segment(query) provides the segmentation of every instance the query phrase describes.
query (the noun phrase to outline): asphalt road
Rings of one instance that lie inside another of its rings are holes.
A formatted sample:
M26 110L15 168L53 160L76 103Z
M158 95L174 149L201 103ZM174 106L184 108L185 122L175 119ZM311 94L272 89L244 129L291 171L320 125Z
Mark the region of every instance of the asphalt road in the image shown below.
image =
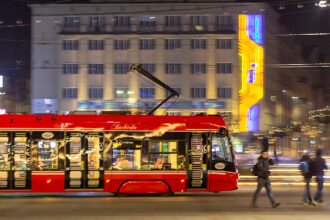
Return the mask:
M14 196L0 195L0 219L34 219L57 220L61 219L80 220L91 219L95 220L112 219L130 220L141 219L150 219L154 220L165 219L173 220L177 219L194 220L248 220L253 219L264 220L268 219L295 220L305 220L310 219L317 220L330 219L330 203L322 206L302 206L301 201L302 187L287 187L273 186L276 201L281 202L281 206L275 209L271 208L264 191L263 192L258 202L259 208L251 208L251 198L254 188L253 186L243 186L240 190L231 192L226 192L215 194L181 194L167 197L151 196L139 196L117 197L110 196L104 194L100 195L96 195L92 194L88 196L84 195L52 195L24 196L18 195ZM325 200L330 202L330 188L325 188Z

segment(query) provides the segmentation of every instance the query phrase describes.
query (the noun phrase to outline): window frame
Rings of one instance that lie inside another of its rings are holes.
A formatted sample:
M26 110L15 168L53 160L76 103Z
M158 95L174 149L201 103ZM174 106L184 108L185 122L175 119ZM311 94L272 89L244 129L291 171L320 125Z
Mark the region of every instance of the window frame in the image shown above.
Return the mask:
M143 39L139 39L139 49L142 50L152 50L156 49L156 40L154 39L149 38L145 38Z
M113 17L114 21L113 19L113 25L116 27L130 27L131 25L131 16L127 15L117 15Z
M139 90L139 97L143 99L154 99L155 97L155 87L140 87ZM145 96L141 94L143 94L148 94Z
M192 63L190 66L190 73L195 74L200 74L198 73L205 74L207 73L207 64L205 63Z
M217 49L232 49L232 39L217 39Z
M103 99L104 93L104 91L103 87L89 87L88 90L88 95L89 99Z
M62 98L65 99L77 99L78 97L78 88L76 87L66 87L62 88Z
M231 99L232 97L232 88L230 87L220 87L218 88L217 89L217 97L220 98L224 98Z
M229 62L220 62L222 63L217 63L216 65L216 69L218 74L229 74L233 73L233 64Z
M164 18L165 22L165 26L168 27L179 27L182 25L181 21L182 23L181 19L182 20L180 15L166 15Z
M191 49L207 49L207 39L203 38L194 38L196 39L191 39Z
M206 87L192 87L191 90L191 98L201 99L205 99L206 97Z
M168 74L181 74L182 69L181 64L182 63L165 63L165 73Z
M181 39L177 38L167 38L169 39L165 39L165 48L166 50L170 50L181 49Z
M66 39L62 41L62 49L68 51L72 51L79 50L79 40L74 40Z
M114 71L113 69L114 74L116 74L123 75L128 73L129 71L129 65L131 64L127 63L116 63L112 64L114 65Z
M79 72L79 67L78 63L63 63L62 68L63 69L62 72L64 74L69 74L67 75L74 74L78 74Z
M100 64L92 63L93 64L88 64L88 74L93 75L100 75L104 74L104 64Z
M104 50L104 40L88 40L88 46L89 50Z
M126 50L130 49L130 40L128 39L115 39L114 42L114 50Z

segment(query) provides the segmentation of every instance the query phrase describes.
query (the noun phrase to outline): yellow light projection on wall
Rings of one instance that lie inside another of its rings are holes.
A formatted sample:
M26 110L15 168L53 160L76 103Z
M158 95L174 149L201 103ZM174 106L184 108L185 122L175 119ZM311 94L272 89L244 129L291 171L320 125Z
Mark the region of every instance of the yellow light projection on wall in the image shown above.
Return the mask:
M264 58L263 37L263 15L249 15L241 14L239 17L239 52L241 67L241 88L239 92L240 132L255 131L259 129L259 107L258 102L263 98L264 90L263 86L264 66Z

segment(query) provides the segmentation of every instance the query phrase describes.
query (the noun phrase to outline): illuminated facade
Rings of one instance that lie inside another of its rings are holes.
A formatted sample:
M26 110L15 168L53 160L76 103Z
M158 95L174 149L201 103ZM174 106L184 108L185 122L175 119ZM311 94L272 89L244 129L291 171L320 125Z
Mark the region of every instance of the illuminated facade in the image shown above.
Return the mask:
M264 50L263 46L264 42L263 23L263 15L247 15L241 14L239 17L239 52L241 67L241 88L239 92L239 100L240 122L240 130L244 132L247 131L255 131L259 130L259 122L260 118L259 115L260 108L259 103L264 94L264 85L263 81L264 73Z
M32 5L32 70L31 105L33 113L57 112L62 113L75 110L118 111L127 111L146 112L166 97L166 91L147 81L135 73L128 73L129 64L142 63L146 69L180 93L180 98L163 106L156 114L187 115L202 113L225 115L235 131L245 132L269 129L265 124L264 116L263 112L269 110L263 106L264 87L265 59L264 50L266 46L264 41L266 29L264 25L266 16L262 14L268 7L263 4L251 3L243 4L239 7L232 3L179 3L175 4L137 3L133 5L112 3L113 4L78 4L36 5ZM134 9L142 13L129 13Z

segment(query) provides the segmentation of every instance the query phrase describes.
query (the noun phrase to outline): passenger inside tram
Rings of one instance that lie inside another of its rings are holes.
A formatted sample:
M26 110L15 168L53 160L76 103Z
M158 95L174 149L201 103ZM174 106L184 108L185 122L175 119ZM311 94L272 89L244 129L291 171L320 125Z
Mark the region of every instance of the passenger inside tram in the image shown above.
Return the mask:
M120 170L131 169L133 168L132 163L130 163L124 156L120 156L122 157L117 158L114 163L113 168L113 169Z

